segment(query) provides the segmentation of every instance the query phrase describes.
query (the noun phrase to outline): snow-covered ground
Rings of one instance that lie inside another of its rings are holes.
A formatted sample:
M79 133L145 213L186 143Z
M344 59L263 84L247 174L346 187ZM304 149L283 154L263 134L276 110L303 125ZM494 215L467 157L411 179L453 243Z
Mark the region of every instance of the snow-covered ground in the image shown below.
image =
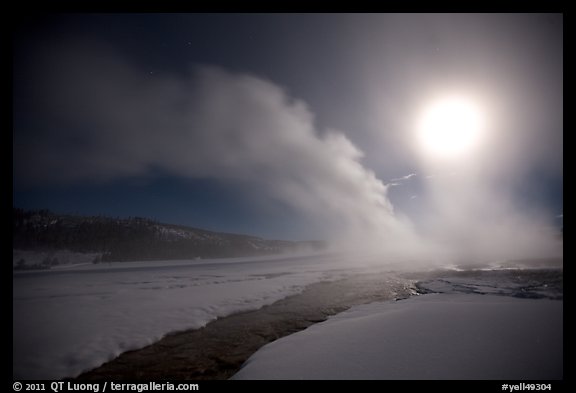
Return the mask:
M562 379L563 334L562 317L562 301L543 299L525 299L503 296L452 293L448 294L429 294L395 302L381 302L358 306L298 333L282 338L263 347L251 357L232 379L472 379L535 380Z
M433 269L432 265L400 262L383 264L382 258L371 256L329 255L318 254L267 257L178 261L87 264L60 266L56 269L36 271L14 271L13 279L13 377L19 379L54 379L74 376L100 365L126 351L143 347L156 341L171 332L200 327L217 318L241 311L256 309L298 292L311 283L342 278L353 274L403 270L419 271ZM446 293L426 295L402 301L360 306L301 332L269 344L253 356L235 378L501 378L557 378L562 365L562 300L557 300L558 290L549 299L527 300L491 294L510 294L521 289L514 282L504 281L497 285L498 290L482 281L456 278L447 281L429 280L423 287ZM486 295L453 293L452 288L464 288L468 291ZM529 293L540 294L547 289L532 286Z
M212 320L235 312L257 308L301 291L306 285L322 280L335 280L358 270L358 266L348 258L324 255L292 256L181 261L116 263L89 264L42 271L27 271L13 272L13 377L21 379L31 379L71 377L108 361L127 350L140 348L156 341L168 333L203 326Z

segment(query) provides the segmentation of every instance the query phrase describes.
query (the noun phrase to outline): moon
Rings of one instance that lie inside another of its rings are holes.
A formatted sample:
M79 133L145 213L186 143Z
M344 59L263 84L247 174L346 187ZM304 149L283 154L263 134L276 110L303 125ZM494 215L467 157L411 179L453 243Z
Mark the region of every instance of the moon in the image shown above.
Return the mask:
M422 149L427 155L437 158L450 158L459 157L470 152L479 144L483 123L482 115L478 106L472 100L462 97L452 96L434 101L425 109L419 121L417 129L418 141Z

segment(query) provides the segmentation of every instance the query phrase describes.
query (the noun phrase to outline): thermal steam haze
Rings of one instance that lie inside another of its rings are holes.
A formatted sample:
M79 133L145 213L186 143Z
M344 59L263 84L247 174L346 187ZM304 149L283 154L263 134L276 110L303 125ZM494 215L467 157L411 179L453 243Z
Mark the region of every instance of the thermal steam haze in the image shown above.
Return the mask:
M300 34L283 27L273 45L261 46L261 63L281 71L268 71L238 58L254 56L254 46L238 47L219 38L184 39L187 27L197 29L202 16L174 16L173 37L163 23L156 40L171 48L191 49L193 53L180 56L147 42L151 34L118 42L97 34L105 21L120 26L121 16L91 16L83 34L74 34L81 24L65 24L57 31L42 37L42 29L21 30L15 45L13 161L15 202L42 203L42 190L62 189L65 196L77 185L106 188L128 179L141 179L145 183L159 175L193 182L202 179L216 180L263 204L267 210L280 209L314 231L308 237L328 240L335 249L375 252L402 258L470 260L562 255L562 246L554 229L557 205L528 203L519 198L527 184L542 182L542 177L562 178L562 17L557 15L532 16L472 15L395 15L311 16L238 16L234 21L246 29L250 18L263 22L256 40L262 40L272 28L267 19L300 20L313 34L308 43L299 44ZM474 101L483 119L477 142L467 151L450 157L430 154L418 144L416 127L425 107L438 98L457 93ZM125 29L131 34L137 20L146 25L168 16L129 16ZM181 195L179 210L202 209L193 195ZM392 193L417 183L418 188L394 202ZM332 34L327 48L319 45L318 36L322 32ZM212 33L229 37L231 28L217 25ZM343 17L348 35L343 39L335 28ZM143 55L147 44L161 52ZM154 216L161 210L176 206L154 206ZM234 17L204 16L216 20ZM225 197L234 205L234 193ZM330 51L328 60L322 58L323 51ZM273 232L264 237L280 237Z

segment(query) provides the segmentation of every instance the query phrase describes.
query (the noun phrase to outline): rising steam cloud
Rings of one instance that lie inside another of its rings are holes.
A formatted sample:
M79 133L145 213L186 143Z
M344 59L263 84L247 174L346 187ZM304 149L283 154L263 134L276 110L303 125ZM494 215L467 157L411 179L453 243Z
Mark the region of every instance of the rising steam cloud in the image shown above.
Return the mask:
M22 183L63 183L89 179L106 180L121 177L144 175L154 168L183 177L227 179L240 182L319 220L326 229L324 236L357 242L361 239L394 244L405 229L394 216L393 209L386 195L387 187L359 162L363 153L339 130L317 130L312 114L303 102L291 98L275 84L250 75L233 73L215 67L195 67L185 76L152 75L135 68L103 49L98 52L66 47L64 52L52 47L48 58L42 58L41 79L34 86L40 107L49 109L39 117L55 119L57 123L46 128L44 133L29 135L22 133L15 136L15 178Z
M236 73L213 67L192 67L187 75L156 75L133 66L105 47L93 44L87 51L85 42L81 45L46 45L27 71L32 77L22 89L28 89L25 95L34 97L34 112L26 115L26 123L14 135L14 183L22 185L68 183L86 180L100 181L148 174L154 170L191 178L212 178L239 182L261 194L282 202L321 223L325 230L321 235L344 247L367 248L411 256L436 251L438 255L449 255L440 251L465 245L461 252L472 249L470 243L457 240L466 230L481 241L473 251L486 248L495 239L506 239L507 247L498 242L498 250L514 248L515 231L526 223L510 226L499 222L488 228L497 235L489 237L482 227L464 219L466 212L446 224L441 215L430 226L435 227L437 236L425 241L413 230L409 222L397 216L387 196L387 186L361 163L362 153L341 131L317 128L313 115L303 102L293 99L281 88L273 83L251 75ZM531 237L520 239L523 246L533 243ZM18 92L14 97L18 109Z

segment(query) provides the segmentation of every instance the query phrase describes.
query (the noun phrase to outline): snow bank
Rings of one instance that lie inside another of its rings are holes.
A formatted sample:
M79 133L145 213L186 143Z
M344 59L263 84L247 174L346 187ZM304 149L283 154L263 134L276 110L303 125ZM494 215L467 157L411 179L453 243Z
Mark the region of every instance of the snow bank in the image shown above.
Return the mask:
M202 326L218 317L245 310L256 309L302 290L306 285L322 280L336 279L351 271L348 260L317 256L286 256L208 260L121 263L78 266L56 270L16 272L13 277L13 377L17 379L52 379L75 376L86 370L94 368L128 350L140 348L155 342L168 333Z
M285 337L267 345L253 355L232 379L501 379L512 380L535 379L562 379L562 365L563 348L562 301L522 299L505 296L458 294L431 294L396 302L383 302L358 306L298 333Z

